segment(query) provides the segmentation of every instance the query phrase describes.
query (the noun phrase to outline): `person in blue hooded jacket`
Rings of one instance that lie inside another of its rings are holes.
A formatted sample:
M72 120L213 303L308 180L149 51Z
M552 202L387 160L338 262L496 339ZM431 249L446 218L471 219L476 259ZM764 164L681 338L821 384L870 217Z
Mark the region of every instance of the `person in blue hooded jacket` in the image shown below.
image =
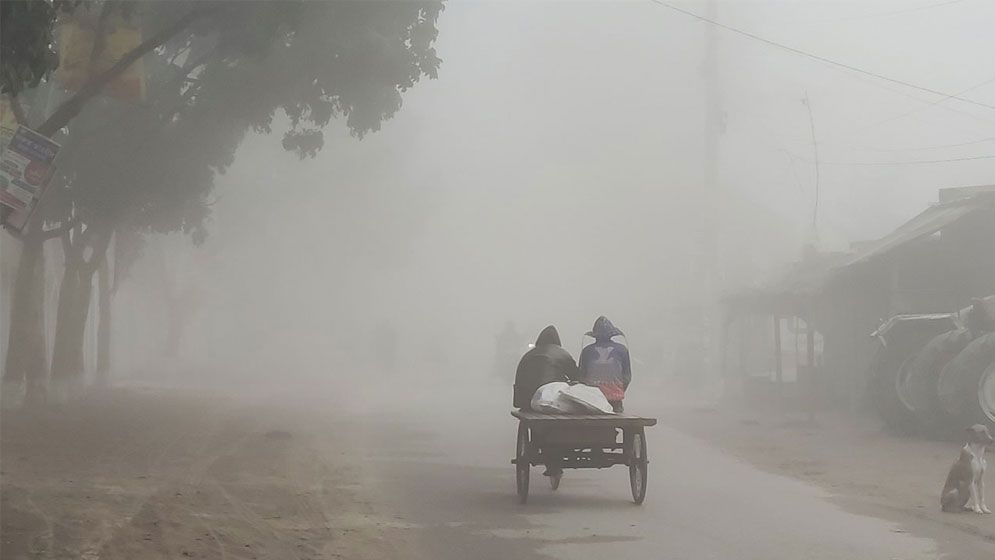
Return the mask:
M616 412L622 412L624 395L631 381L631 368L629 352L625 345L612 339L617 336L624 336L623 332L616 327L604 316L599 316L593 327L586 335L594 338L594 342L586 346L582 351L579 361L579 371L577 380L582 383L600 388Z

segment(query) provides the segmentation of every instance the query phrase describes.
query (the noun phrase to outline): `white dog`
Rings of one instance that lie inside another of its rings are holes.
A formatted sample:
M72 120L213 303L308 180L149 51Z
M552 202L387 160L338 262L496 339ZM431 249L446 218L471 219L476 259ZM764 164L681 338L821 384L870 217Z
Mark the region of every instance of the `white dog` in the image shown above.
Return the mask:
M968 510L978 513L992 513L986 504L984 490L984 475L986 467L985 453L988 446L995 442L987 427L979 423L967 429L969 434L967 443L962 448L958 459L951 468L941 495L941 509L946 512L952 512Z

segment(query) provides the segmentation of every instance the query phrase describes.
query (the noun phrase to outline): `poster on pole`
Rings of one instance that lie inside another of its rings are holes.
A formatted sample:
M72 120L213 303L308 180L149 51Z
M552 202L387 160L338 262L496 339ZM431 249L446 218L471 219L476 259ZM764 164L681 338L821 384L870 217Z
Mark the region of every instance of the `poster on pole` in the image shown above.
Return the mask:
M19 125L0 157L0 202L16 211L25 211L38 198L54 171L54 162L60 148L59 144L27 127Z

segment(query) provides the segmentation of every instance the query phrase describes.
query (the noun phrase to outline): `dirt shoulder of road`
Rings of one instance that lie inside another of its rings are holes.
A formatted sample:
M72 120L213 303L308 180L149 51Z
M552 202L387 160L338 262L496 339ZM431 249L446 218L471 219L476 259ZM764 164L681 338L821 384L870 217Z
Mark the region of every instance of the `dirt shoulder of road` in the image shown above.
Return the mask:
M849 510L895 520L912 532L929 533L931 527L941 526L944 531L955 529L995 543L995 516L970 513L942 513L939 507L939 494L949 470L959 451L958 443L896 437L887 433L874 417L862 414L848 415L838 411L820 411L812 422L805 413L783 413L774 408L758 410L745 407L691 406L670 405L661 416L661 421L683 432L706 441L737 457L767 471L803 480L824 488L845 508ZM989 469L986 478L988 488L995 486L995 469Z
M33 411L3 410L0 427L0 556L5 559L48 558L154 559L159 558L294 559L317 558L398 558L395 540L384 535L391 530L375 513L358 466L349 461L347 430L335 430L295 410L166 391L117 390L102 396Z

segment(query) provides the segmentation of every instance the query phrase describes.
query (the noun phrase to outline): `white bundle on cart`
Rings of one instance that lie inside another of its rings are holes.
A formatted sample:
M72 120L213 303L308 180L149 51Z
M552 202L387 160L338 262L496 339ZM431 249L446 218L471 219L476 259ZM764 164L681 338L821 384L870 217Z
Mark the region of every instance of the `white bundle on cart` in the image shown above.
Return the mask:
M613 414L613 409L599 388L580 384L571 385L564 382L553 382L541 386L534 395L530 403L533 410L539 412L557 414Z

